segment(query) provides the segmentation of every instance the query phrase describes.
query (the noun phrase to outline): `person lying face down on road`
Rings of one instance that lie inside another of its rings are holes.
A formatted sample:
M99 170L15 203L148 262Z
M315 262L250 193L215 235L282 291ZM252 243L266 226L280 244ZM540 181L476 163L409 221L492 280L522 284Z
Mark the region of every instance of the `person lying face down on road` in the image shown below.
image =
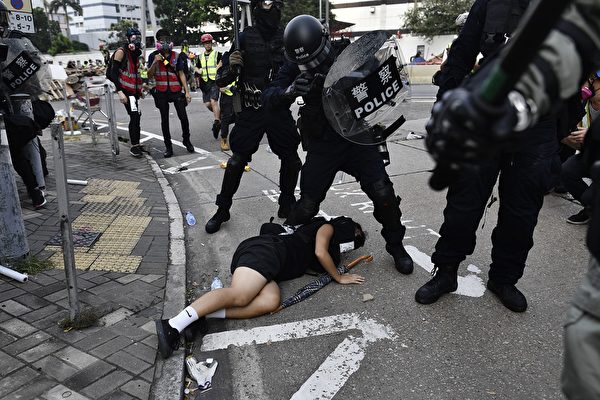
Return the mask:
M213 290L203 295L173 318L155 321L158 339L159 351L164 358L168 358L179 346L181 333L184 332L186 338L193 338L191 323L197 322L200 331L206 331L206 318L219 318L238 319L255 317L275 311L280 306L280 290L278 282L294 279L303 275L309 268L318 272L327 272L339 284L360 284L365 281L362 276L350 273L340 274L336 268L340 261L340 250L344 248L355 249L363 246L365 241L365 233L359 224L346 217L339 217L328 221L322 218L314 218L308 223L299 227L292 233L273 234L267 233L244 240L238 246L232 258L231 266L232 278L230 287Z

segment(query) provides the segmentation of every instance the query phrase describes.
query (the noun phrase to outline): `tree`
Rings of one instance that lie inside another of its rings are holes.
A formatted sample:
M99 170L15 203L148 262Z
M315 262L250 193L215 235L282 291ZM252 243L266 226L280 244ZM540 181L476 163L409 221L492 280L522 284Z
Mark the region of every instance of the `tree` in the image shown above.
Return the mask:
M57 10L62 8L64 12L66 20L66 24L67 28L66 29L67 37L70 41L71 37L69 22L69 18L67 12L67 7L71 8L75 11L82 15L83 14L83 10L77 0L52 0L48 7L48 12L51 14L55 13Z
M282 18L283 23L286 24L294 17L298 15L305 14L311 15L319 19L319 1L313 0L296 0L294 1L288 1L284 2L285 6L283 11ZM334 20L334 16L332 12L332 5L330 5L330 11L329 20L332 21ZM325 13L325 1L323 1L322 8L323 16Z
M111 33L108 35L109 41L108 45L110 49L115 49L124 44L127 43L126 31L130 28L134 27L138 29L138 24L130 20L126 20L122 19L116 23L112 23L110 26Z
M185 39L189 39L190 32L199 32L201 27L202 23L207 22L221 23L221 17L218 13L218 9L222 7L221 0L154 0L155 8L155 13L160 22L160 26L170 32L175 43L180 43Z
M52 45L48 51L48 53L54 56L59 53L67 53L73 51L72 42L68 38L61 34L59 34L54 37L52 41Z
M35 34L28 35L28 37L32 42L42 53L46 53L51 48L52 42L52 38L60 34L60 27L58 22L49 20L43 8L38 7L33 10L33 14L35 29Z
M437 35L456 33L458 28L455 24L457 16L469 10L473 2L472 0L423 0L415 4L415 7L410 8L404 15L404 28L414 35L421 36L431 39Z

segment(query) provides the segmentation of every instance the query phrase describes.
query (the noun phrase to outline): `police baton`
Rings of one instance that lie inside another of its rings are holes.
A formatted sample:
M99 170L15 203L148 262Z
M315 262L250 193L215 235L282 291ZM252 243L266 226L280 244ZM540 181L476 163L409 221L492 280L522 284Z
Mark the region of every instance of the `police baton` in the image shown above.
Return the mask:
M236 51L241 51L240 46L240 42L239 38L240 34L239 27L238 0L231 0L232 10L233 27L234 39L234 47ZM239 66L236 67L234 71L239 77L240 71Z
M541 0L528 9L514 36L500 54L500 60L492 70L490 74L475 93L480 103L492 106L498 105L502 103L536 55L538 49L559 20L566 7L571 4L572 0L557 1L553 0ZM460 169L452 168L450 162L440 162L434 170L429 182L433 190L442 190L454 181L458 176Z

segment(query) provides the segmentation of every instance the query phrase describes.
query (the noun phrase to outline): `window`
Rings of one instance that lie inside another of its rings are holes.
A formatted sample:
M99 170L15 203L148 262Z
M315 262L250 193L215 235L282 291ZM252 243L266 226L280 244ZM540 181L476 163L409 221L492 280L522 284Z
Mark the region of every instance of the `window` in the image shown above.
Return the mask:
M115 11L118 13L120 13L120 8L119 4L115 4Z

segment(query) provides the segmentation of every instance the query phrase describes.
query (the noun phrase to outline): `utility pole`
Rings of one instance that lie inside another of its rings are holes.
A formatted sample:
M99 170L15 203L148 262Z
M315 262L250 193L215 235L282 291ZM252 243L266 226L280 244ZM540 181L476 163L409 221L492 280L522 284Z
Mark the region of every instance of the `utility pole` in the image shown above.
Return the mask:
M330 7L329 0L326 0L325 7L325 21L327 25L330 32L331 32L331 28L329 26L329 11Z
M319 19L322 20L323 18L322 4L322 0L319 0Z
M141 0L141 29L142 37L143 51L142 49L144 61L145 59L146 61L146 39L147 23L147 19L146 15L147 5L146 0Z

